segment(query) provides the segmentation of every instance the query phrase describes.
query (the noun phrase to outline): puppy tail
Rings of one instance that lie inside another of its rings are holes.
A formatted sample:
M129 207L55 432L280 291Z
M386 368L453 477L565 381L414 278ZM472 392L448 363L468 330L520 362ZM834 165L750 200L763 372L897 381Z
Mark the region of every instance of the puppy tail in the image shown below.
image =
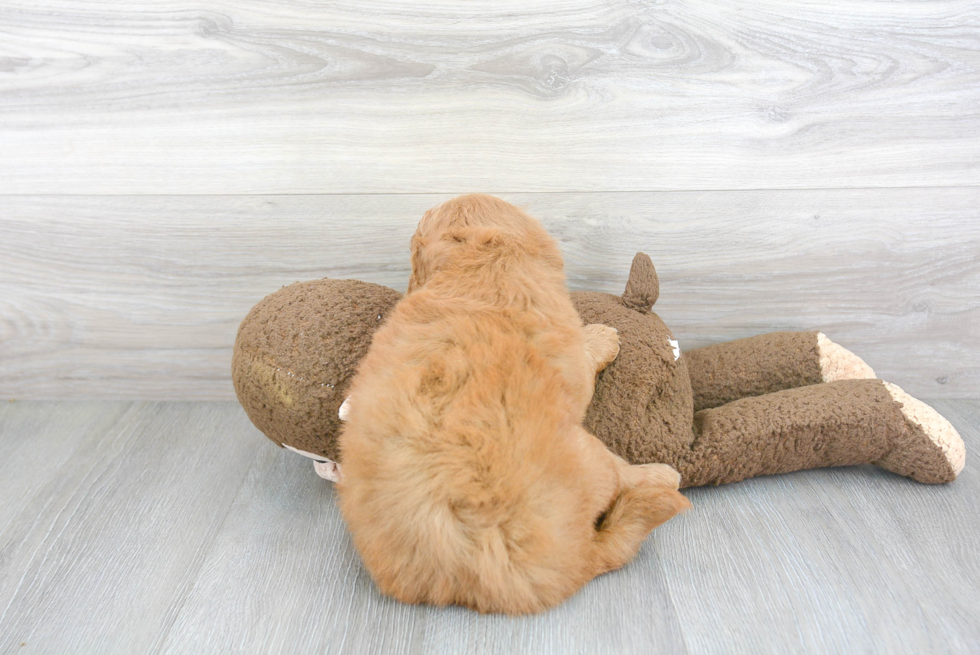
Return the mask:
M691 505L687 498L671 487L645 484L627 489L618 497L597 525L595 539L595 555L596 575L620 568L635 556L644 540L653 529L678 514L689 509Z

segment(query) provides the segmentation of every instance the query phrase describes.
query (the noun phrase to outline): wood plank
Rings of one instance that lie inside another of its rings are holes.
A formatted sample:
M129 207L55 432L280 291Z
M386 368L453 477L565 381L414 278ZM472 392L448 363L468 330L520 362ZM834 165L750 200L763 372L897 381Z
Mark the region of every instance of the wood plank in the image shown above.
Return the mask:
M806 4L728 0L660 3L578 0L534 4L512 0L472 4L362 0L329 4L251 0L233 3L162 0L131 5L63 0L14 0L3 5L0 74L0 193L196 194L450 192L455 190L536 191L805 188L980 184L980 41L976 40L980 6L968 0L873 2L818 0Z
M445 652L490 653L590 653L611 649L615 652L686 653L662 573L661 556L655 542L648 542L637 560L624 569L590 583L562 606L543 615L518 618L482 615L459 608L444 609L405 605L381 596L360 563L337 509L332 485L316 477L308 460L268 443L256 461L209 554L162 651L166 653L210 652L259 653L329 652L334 653L422 653Z
M380 596L356 557L338 512L331 485L315 476L308 461L261 438L234 403L17 403L0 405L0 440L57 449L59 434L72 455L54 469L16 445L13 451L24 471L0 479L0 651L26 653L79 652L581 653L610 651L655 653L918 652L973 653L980 642L980 562L973 547L980 536L980 478L972 462L952 485L925 486L871 467L827 469L760 478L726 486L687 490L695 508L655 531L631 565L593 581L569 601L544 615L516 618L480 615L463 609L406 606ZM962 434L971 453L980 447L980 400L933 400ZM32 473L40 479L25 503L16 497Z
M3 455L0 459L0 478L4 491L0 505L0 537L12 527L15 519L40 495L44 495L57 478L63 476L65 468L74 466L79 448L83 446L86 440L103 433L118 422L127 408L127 403L83 404L54 404L40 405L36 403L0 402L0 441L3 445Z
M404 290L409 271L407 243L421 212L448 196L411 194L350 196L8 196L0 225L0 398L231 399L230 354L237 326L252 305L287 283L320 277L357 278ZM639 249L651 254L661 278L661 296L656 308L686 348L772 331L819 328L863 357L882 376L918 396L968 397L980 395L980 256L980 188L937 189L546 194L505 194L505 198L528 207L561 242L571 288L621 293L632 256Z
M980 641L980 624L975 609L980 601L980 564L972 546L980 535L976 519L980 477L970 463L959 479L950 485L925 486L872 467L827 469L754 479L739 484L690 490L693 509L678 522L678 530L664 533L665 570L686 642L693 652L757 653L817 652L850 652L873 653L918 652L971 653ZM961 432L971 453L980 445L980 401L947 401L937 405Z
M27 405L47 432L60 431L69 444L79 430L84 435L69 459L49 474L47 465L37 461L24 463L26 470L45 480L42 488L19 510L0 535L0 652L36 653L73 652L151 652L160 647L262 440L236 404L139 404L127 406L100 404L59 405L53 412L44 404ZM9 411L0 415L4 443L23 441L43 447L26 421L8 421ZM0 507L20 493L14 481L0 478ZM106 420L99 424L91 415L105 411ZM78 420L74 425L65 418L73 415Z

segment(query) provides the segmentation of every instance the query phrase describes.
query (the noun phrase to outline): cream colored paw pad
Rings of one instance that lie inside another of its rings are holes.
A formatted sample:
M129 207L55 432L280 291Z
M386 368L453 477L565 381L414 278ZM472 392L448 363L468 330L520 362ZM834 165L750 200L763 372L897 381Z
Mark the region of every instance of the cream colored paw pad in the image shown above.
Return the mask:
M885 382L884 385L893 399L902 405L902 411L906 418L916 424L944 454L954 474L958 476L965 466L965 446L960 436L954 427L940 414L932 407L909 395L896 385Z
M817 341L819 356L819 363L823 380L825 382L854 379L877 379L874 371L858 356L832 341L821 332L817 336Z

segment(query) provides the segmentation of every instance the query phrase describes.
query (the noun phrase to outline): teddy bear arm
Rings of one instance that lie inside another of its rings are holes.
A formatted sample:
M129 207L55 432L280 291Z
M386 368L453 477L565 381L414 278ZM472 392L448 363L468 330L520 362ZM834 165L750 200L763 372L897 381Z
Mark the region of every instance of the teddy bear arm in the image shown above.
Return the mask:
M741 398L759 396L777 391L845 379L874 379L874 372L860 358L832 341L820 332L775 332L691 350L684 354L689 369L696 411L717 407Z
M694 439L689 450L675 466L682 476L682 487L728 483L760 475L775 474L820 467L873 464L924 483L952 482L963 468L965 453L963 443L953 427L931 407L905 394L898 387L878 380L862 379L839 381L789 389L757 397L744 398L716 408L701 410L694 417Z

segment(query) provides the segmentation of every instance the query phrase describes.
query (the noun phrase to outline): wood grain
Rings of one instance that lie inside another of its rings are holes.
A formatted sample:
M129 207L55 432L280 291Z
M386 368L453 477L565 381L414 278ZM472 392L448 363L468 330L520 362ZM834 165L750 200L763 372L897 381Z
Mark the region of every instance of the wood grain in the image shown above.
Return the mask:
M0 441L12 445L16 466L0 470L0 652L293 653L737 653L856 652L973 653L980 642L980 562L973 546L980 537L980 479L971 460L957 482L929 487L872 467L825 469L759 478L732 485L687 490L694 509L657 529L628 567L592 581L564 604L542 615L517 618L481 615L462 609L402 605L380 595L359 562L336 506L332 485L316 477L307 459L276 447L255 431L236 403L0 403ZM980 446L980 401L942 400L933 403L961 433L971 454ZM28 451L34 444L53 451L54 465Z
M704 547L686 550L687 557L664 559L686 643L695 652L758 653L815 652L895 653L900 652L972 652L980 641L980 621L967 600L980 588L980 560L970 551L976 507L980 478L970 463L960 478L949 486L923 486L872 467L825 469L756 479L724 487L695 489L689 495L695 508L674 531L663 534L665 550L672 551L696 543ZM959 430L972 454L980 436L980 402L942 401L934 404ZM773 632L762 626L780 626Z
M0 440L3 444L3 455L0 459L0 478L8 491L0 504L0 536L40 496L50 495L52 489L79 458L79 450L95 435L102 436L119 422L128 407L123 403L74 405L70 404L52 406L41 412L39 406L4 403L0 407Z
M366 1L328 3L249 1L229 3L164 0L129 5L71 0L11 1L0 9L0 193L201 194L359 193L485 191L620 191L978 185L980 181L980 6L967 0L876 2L821 0L805 3L717 1L642 2L577 0L530 5L515 0L469 3Z
M421 213L446 195L335 196L9 197L0 222L0 396L18 398L231 399L230 352L239 321L265 295L295 281L322 277L357 278L404 290L409 271L407 242ZM867 360L880 375L920 397L967 397L980 395L980 188L943 189L547 194L507 194L505 198L528 207L561 242L571 287L621 294L632 255L640 249L652 255L661 280L661 296L656 308L686 348L777 330L820 329Z
M499 616L483 616L458 608L444 609L404 605L380 595L359 560L336 507L333 487L315 476L309 461L268 443L256 461L208 555L163 649L163 653L287 653L310 652L382 653L484 652L489 653L541 652L599 652L608 647L617 652L640 652L637 648L656 644L655 653L685 653L677 620L670 605L657 549L651 544L634 564L585 588L558 611L545 616L515 619ZM215 598L225 599L216 611Z
M241 438L251 427L239 408L231 404L121 404L60 405L5 403L0 408L0 441L40 449L33 459L20 459L20 474L0 480L0 515L8 517L0 532L0 652L32 653L73 652L152 652L158 650L243 479L260 442ZM42 481L22 500L19 479ZM61 436L64 445L53 444L41 435Z
M407 241L424 209L455 193L486 190L528 207L561 242L571 288L621 293L633 252L647 251L658 267L662 292L656 308L686 349L772 330L821 328L913 395L929 398L959 429L972 453L980 444L980 401L949 400L980 395L980 4L968 0L783 2L602 0L446 3L435 0L213 1L10 0L0 5L0 398L228 400L230 353L237 325L251 306L286 283L320 277L353 277L405 290ZM0 403L0 652L451 653L592 653L977 652L980 648L979 478L969 464L955 484L929 488L872 468L818 470L690 491L695 510L657 530L630 566L594 581L554 612L517 619L393 603L377 593L344 532L331 489L299 456L277 449L255 430L236 403L135 403Z

